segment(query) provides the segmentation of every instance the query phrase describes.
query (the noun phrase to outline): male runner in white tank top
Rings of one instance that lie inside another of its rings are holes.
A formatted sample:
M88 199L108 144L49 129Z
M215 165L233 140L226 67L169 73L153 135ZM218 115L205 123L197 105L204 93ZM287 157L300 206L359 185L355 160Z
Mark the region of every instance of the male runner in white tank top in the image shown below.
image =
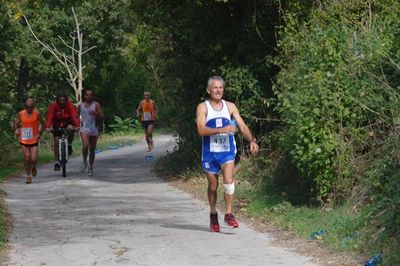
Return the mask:
M217 199L218 175L222 170L224 189L224 194L226 209L224 220L230 226L234 228L238 227L239 225L232 213L232 208L234 189L234 168L236 149L236 144L233 136L238 127L246 140L250 142L250 150L253 155L257 153L259 149L258 145L250 130L241 117L235 104L230 102L224 101L222 98L224 90L224 80L219 76L214 76L208 79L207 91L210 97L209 100L199 104L197 108L197 130L199 135L203 137L202 158L202 168L207 172L208 186L208 197L210 208L210 230L216 232L220 232L220 227L218 221L218 216L216 208ZM235 120L237 124L237 128L234 122Z
M87 88L84 92L84 100L79 106L79 110L78 114L80 115L81 121L80 133L82 141L82 152L83 162L81 168L81 172L85 172L86 168L88 167L87 162L88 150L89 152L89 161L88 176L93 176L93 166L95 158L95 152L98 136L99 134L97 122L97 118L103 118L104 116L102 109L99 103L93 101L94 93L93 95L93 90Z

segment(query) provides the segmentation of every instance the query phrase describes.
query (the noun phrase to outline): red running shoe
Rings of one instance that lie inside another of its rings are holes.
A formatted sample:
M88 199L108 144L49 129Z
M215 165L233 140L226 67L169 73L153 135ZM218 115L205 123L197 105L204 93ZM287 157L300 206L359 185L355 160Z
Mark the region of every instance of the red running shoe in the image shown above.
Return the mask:
M220 226L218 220L218 214L216 213L214 214L210 213L210 228L212 232L220 232Z
M239 224L236 220L234 216L230 213L229 214L225 214L225 218L224 219L226 223L230 226L234 228L236 228L240 225Z

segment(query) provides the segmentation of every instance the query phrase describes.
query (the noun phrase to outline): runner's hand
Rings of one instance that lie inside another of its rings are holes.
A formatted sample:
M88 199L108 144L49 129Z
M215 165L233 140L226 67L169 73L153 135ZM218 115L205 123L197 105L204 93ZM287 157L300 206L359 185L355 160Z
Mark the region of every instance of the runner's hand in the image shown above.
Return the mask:
M20 128L18 128L15 130L15 134L18 136L22 135L21 134L21 132Z
M234 125L230 125L226 126L220 129L222 130L221 133L235 133L237 131L237 127Z
M72 131L75 129L73 125L68 125L67 128L67 130Z
M258 145L255 141L251 141L250 144L250 150L252 155L253 155L257 154L259 150L259 146Z

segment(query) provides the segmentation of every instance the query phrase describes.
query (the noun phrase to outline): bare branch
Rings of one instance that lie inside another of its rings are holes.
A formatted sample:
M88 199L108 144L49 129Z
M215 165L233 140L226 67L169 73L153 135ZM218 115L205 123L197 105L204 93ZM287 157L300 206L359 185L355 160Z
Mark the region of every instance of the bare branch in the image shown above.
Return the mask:
M30 25L28 20L25 15L23 15L24 19L27 24L29 30L37 42L38 42L47 50L56 57L56 58L61 64L65 64L64 63L60 57L52 50L50 46L40 40L36 35L32 29Z
M265 43L266 43L264 39L261 35L261 34L257 25L257 3L255 0L254 4L254 8L253 23L255 27L255 29L257 33L257 34L261 40Z
M72 50L78 52L76 49L73 49L75 48L69 45L63 40L61 36L58 35L58 37L63 43L63 44Z
M69 77L70 83L73 81L74 81L74 77L72 72L70 68L67 64L66 61L67 63L66 57L64 57L64 59L66 67L68 73L70 78ZM73 87L75 90L74 86Z
M58 37L65 46L70 49L70 56L68 56L64 53L59 51L54 44L48 44L40 40L34 32L30 25L28 20L25 15L23 16L27 24L29 30L35 39L43 48L40 53L41 55L44 49L48 51L56 58L56 60L60 63L66 68L68 75L67 81L71 86L74 90L77 102L80 103L82 96L83 70L85 67L82 63L82 55L97 47L98 46L93 46L83 51L83 34L80 30L80 25L76 14L73 7L71 9L75 20L76 28L70 35L72 41L72 45L68 44L62 37L58 35ZM76 47L76 42L77 40L78 47Z
M72 64L72 61L64 54L66 53L63 53L59 52L57 48L52 44L53 45L53 49L55 53L56 53L63 58L67 60L68 64L66 65L71 64ZM65 63L65 60L64 61Z
M93 46L91 47L86 50L82 52L82 55L95 48L97 48L97 46Z

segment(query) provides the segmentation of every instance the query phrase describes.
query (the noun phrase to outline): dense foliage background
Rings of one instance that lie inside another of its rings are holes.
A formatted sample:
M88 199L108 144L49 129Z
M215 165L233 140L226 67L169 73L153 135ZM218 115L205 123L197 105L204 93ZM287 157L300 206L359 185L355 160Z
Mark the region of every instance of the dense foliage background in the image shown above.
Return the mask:
M37 98L37 107L43 112L59 90L74 94L67 82L65 69L32 38L23 19L25 14L38 37L61 50L65 49L58 36L68 39L75 26L70 7L74 7L82 27L85 47L98 46L84 56L84 87L94 88L97 99L106 111L106 131L116 115L131 122L144 90L150 90L160 109L160 124L175 129L180 135L179 152L171 155L178 171L199 164L200 140L195 129L195 111L197 104L207 97L205 89L208 76L216 74L221 75L227 80L225 98L236 103L245 119L260 140L263 152L252 162L258 165L258 174L268 185L272 182L288 191L295 190L290 203L311 206L336 206L352 201L352 212L368 210L364 228L372 244L366 248L385 254L385 258L393 265L400 263L399 250L400 220L399 135L400 5L394 0L319 1L315 0L255 0L251 1L229 0L120 1L112 0L79 1L53 0L28 0L20 1L0 0L0 144L5 150L16 145L9 125L27 95ZM0 168L13 163L13 154L0 153ZM240 139L242 153L246 153L246 143Z

